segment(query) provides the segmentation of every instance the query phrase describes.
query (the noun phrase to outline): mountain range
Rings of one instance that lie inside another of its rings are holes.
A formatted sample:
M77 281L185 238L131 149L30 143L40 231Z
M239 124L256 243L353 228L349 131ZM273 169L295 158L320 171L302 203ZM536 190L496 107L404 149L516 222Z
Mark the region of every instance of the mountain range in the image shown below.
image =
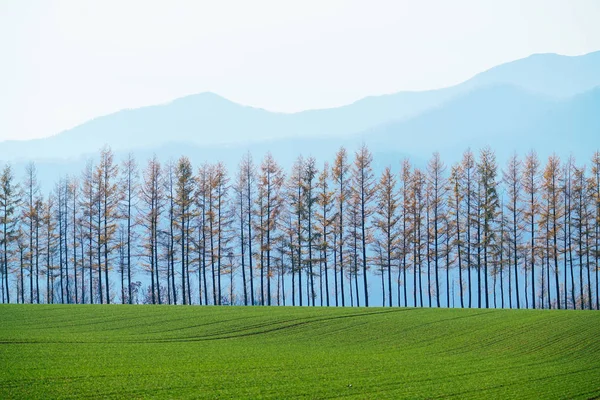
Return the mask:
M212 93L203 93L178 99L166 104L126 110L100 117L49 138L24 141L6 141L0 143L0 160L19 166L31 159L54 173L68 172L83 165L84 159L96 156L98 149L108 143L117 154L133 152L140 158L150 157L154 152L163 158L187 155L195 162L223 160L231 167L235 166L244 152L251 151L257 159L269 150L287 167L298 154L313 155L322 161L332 160L334 152L343 144L351 150L365 142L377 155L377 163L396 163L406 155L422 163L435 151L439 151L447 162L455 161L468 146L475 149L488 145L495 149L500 160L513 152L523 153L534 147L542 156L555 152L565 156L571 153L581 158L587 158L600 144L600 51L580 56L564 56L553 54L538 54L494 67L458 85L442 89L418 92L404 92L368 97L342 107L290 113L279 113L238 104Z

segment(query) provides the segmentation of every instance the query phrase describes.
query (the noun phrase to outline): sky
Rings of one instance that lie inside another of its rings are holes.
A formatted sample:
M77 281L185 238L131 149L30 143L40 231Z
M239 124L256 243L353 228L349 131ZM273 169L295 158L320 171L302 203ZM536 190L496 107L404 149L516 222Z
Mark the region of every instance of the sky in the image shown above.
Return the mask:
M0 140L37 138L53 135L97 117L123 109L163 103L190 94L211 91L239 103L281 112L341 106L367 96L410 90L434 89L459 83L493 66L537 53L578 55L600 50L600 1L508 0L402 1L398 0L342 1L333 0L271 1L172 1L0 0Z

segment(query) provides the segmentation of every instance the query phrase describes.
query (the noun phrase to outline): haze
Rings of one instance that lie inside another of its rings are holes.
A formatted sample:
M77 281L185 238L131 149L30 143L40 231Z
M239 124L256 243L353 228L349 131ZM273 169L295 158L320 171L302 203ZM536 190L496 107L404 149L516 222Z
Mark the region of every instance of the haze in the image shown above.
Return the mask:
M113 1L3 1L0 5L0 49L3 61L0 65L0 140L37 138L52 135L96 117L122 109L160 103L193 93L212 91L239 103L285 112L339 106L366 96L408 90L434 89L458 83L487 68L535 53L583 54L600 49L600 3L592 1L452 1L372 1L368 2L336 1L252 1L187 2Z

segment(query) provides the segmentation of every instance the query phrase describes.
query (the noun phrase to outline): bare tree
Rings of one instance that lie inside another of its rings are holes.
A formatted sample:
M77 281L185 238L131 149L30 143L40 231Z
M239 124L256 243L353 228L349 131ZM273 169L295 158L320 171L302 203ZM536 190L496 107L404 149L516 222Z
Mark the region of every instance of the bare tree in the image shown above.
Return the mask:
M600 310L599 287L600 252L600 151L596 151L592 157L591 166L590 188L591 196L593 200L594 208L593 226L594 248L595 278L596 306L596 310Z
M160 164L155 155L148 163L143 173L143 183L139 189L139 196L141 203L138 223L145 232L142 245L143 253L147 258L147 265L149 269L151 280L151 298L153 305L160 301L160 295L157 260L158 258L158 244L159 222L164 204L164 185L161 184L162 172Z
M137 198L136 194L139 190L138 177L139 175L136 162L132 153L129 153L122 166L121 181L124 192L123 201L121 205L121 214L125 220L126 228L125 243L124 241L125 251L125 261L127 272L127 302L132 305L132 249L135 244L135 219L133 214L137 206Z
M316 161L313 157L309 157L305 162L302 177L302 195L304 199L306 222L304 227L308 256L307 262L308 266L307 272L308 276L307 278L310 283L308 295L308 299L314 307L316 295L314 283L313 256L313 251L315 239L314 220L318 197L316 193L316 180L318 172L316 168Z
M43 220L43 227L45 235L45 240L46 282L46 302L49 304L54 302L54 292L53 294L55 266L54 261L57 246L56 243L57 234L56 236L55 205L55 197L51 194L43 206L42 218Z
M510 221L510 230L509 249L512 256L511 260L514 273L515 283L514 290L517 310L520 308L520 298L519 275L518 265L519 263L519 253L522 246L522 227L524 223L523 216L523 211L520 206L522 199L522 191L521 172L522 164L515 153L509 160L506 168L503 174L503 181L506 187L508 196L507 203L507 217ZM511 279L509 270L509 307L512 308L512 292L510 288Z
M71 244L73 265L74 289L75 303L79 303L78 278L78 264L77 251L79 245L77 235L77 228L79 225L80 218L78 213L79 209L79 181L74 177L69 180L67 190L68 198L70 199L71 211L71 226L72 240ZM69 233L67 232L67 238ZM81 279L83 279L82 275Z
M549 158L543 174L542 186L542 195L549 207L542 211L542 219L548 222L549 229L547 230L548 240L552 242L552 256L554 264L554 270L556 297L556 303L559 310L561 308L560 303L559 266L559 251L558 238L559 231L562 229L561 222L564 212L564 206L561 201L562 197L560 182L562 178L561 174L562 172L559 158L555 154ZM550 298L550 275L548 270L548 294Z
M30 303L34 303L34 284L33 280L34 272L34 259L38 259L38 248L34 246L35 234L35 228L38 210L36 208L38 198L40 194L40 190L37 178L37 172L35 163L31 162L26 165L25 171L26 177L25 176L24 190L25 194L23 204L23 221L26 225L26 236L28 240L28 245L26 254L26 260L29 270ZM39 302L39 295L36 294L38 304ZM36 273L36 284L38 281L38 276Z
M425 197L425 175L419 168L415 168L413 172L410 188L410 219L411 225L409 229L411 233L411 246L413 250L412 261L413 265L414 279L413 285L414 291L414 306L418 304L423 307L422 262L422 258L425 247L423 239L423 231L426 226L425 211L426 206ZM418 282L418 298L419 302L417 304L417 280Z
M223 273L222 268L222 260L229 250L229 245L231 238L229 231L231 223L231 210L227 206L229 186L229 180L225 167L223 163L217 163L211 171L210 180L209 211L209 216L211 248L211 263L213 271L213 296L214 304L221 304L222 298L222 292L221 277ZM215 279L217 283L215 291Z
M239 240L238 244L240 251L240 263L242 274L242 284L244 301L244 305L248 306L248 289L245 262L249 239L246 235L247 221L246 217L247 213L246 191L247 183L247 177L245 169L245 159L240 164L235 183L232 187L235 197L234 212L237 220L236 222L239 228L238 233Z
M199 288L199 302L208 305L208 287L206 270L207 264L207 255L209 255L207 248L207 236L211 236L207 220L208 216L208 200L210 192L210 178L211 168L209 164L205 163L198 169L197 177L196 205L198 221L196 229L198 234L197 247L199 266L198 270ZM204 299L201 298L204 293ZM210 253L212 255L212 248Z
M377 192L377 202L376 215L374 224L379 234L377 242L378 248L382 250L383 260L383 266L387 272L388 294L388 305L392 307L392 265L398 251L399 231L399 222L400 220L398 212L399 204L398 195L396 187L396 179L392 173L390 167L386 167L380 179Z
M179 232L178 240L180 241L181 273L182 301L184 305L191 303L190 289L189 260L192 234L190 221L192 217L195 185L192 166L187 157L181 157L177 163L176 172L175 217L175 227Z
M576 295L573 257L572 234L573 192L572 194L573 185L572 172L573 174L574 161L573 157L569 157L563 168L563 173L562 192L564 197L563 201L564 209L563 232L564 266L564 278L565 308L568 308L568 302L569 302L567 286L567 271L570 271L571 289L571 299L572 307L575 308L576 304L575 294Z
M333 200L334 192L330 187L330 168L328 163L326 162L320 175L319 174L318 186L319 192L317 201L320 208L317 214L318 226L317 230L321 238L320 248L323 270L320 276L324 275L325 281L325 293L326 305L330 307L329 278L328 264L331 246L329 242L331 231L336 219L335 213L333 212L334 204ZM334 268L334 279L336 283L335 287L336 297L336 306L337 304L337 274ZM323 303L322 297L320 302Z
M577 301L581 309L585 309L585 303L586 295L585 291L584 268L590 265L585 262L588 251L588 247L589 243L587 239L588 233L588 221L590 216L589 197L588 187L586 183L587 177L585 167L574 167L573 180L573 187L572 191L573 197L573 225L575 232L573 240L577 250L579 269L579 297ZM587 287L589 287L589 278Z
M118 205L121 199L121 192L119 188L117 179L119 170L118 166L114 161L114 156L112 150L108 147L104 147L101 151L100 158L100 162L98 166L98 175L100 179L100 191L103 233L101 237L101 243L103 247L106 300L107 304L110 304L110 289L109 272L110 268L109 261L113 251L116 247L114 240L119 218Z
M401 178L402 194L402 227L401 231L402 243L401 247L402 265L402 274L404 298L404 305L408 308L408 297L407 290L408 284L406 271L408 267L408 259L411 251L410 246L412 232L411 228L410 217L411 198L410 194L411 188L411 166L409 160L405 159L402 164Z
M481 191L481 200L482 228L481 245L483 248L483 253L485 288L485 302L486 308L489 308L488 267L488 258L498 239L496 230L499 217L499 199L497 191L497 183L496 179L497 173L497 166L494 154L490 148L486 148L482 150L478 164L478 170L480 179Z
M539 161L536 153L532 150L526 157L522 180L523 188L525 196L524 207L522 211L524 218L529 224L527 230L530 236L530 242L528 248L531 273L531 297L532 307L536 309L535 292L535 267L536 239L535 235L536 231L535 227L539 209Z
M291 174L289 175L286 187L288 204L291 210L291 224L293 228L289 233L291 242L290 247L293 254L292 257L296 268L292 270L292 305L295 305L295 300L296 296L294 272L298 273L298 301L300 306L303 306L302 283L303 261L303 248L304 236L303 229L306 211L305 210L305 197L302 195L303 181L304 160L300 155L295 162L292 168Z
M463 155L461 165L464 175L464 195L466 202L466 208L465 212L466 222L466 247L465 258L467 271L469 299L468 300L468 307L472 308L472 300L473 296L471 271L473 267L473 256L472 252L473 248L473 241L472 232L473 226L479 221L475 214L475 204L478 194L475 189L475 180L476 174L474 156L470 150L467 150Z
M84 170L82 177L82 198L80 204L82 217L81 221L82 227L85 231L85 237L87 240L87 253L89 272L89 300L90 304L94 304L94 289L93 280L94 258L94 231L99 229L95 224L97 217L96 199L99 197L95 189L95 182L94 167L91 161L88 161Z
M347 152L343 147L337 152L332 172L332 177L336 184L335 196L335 200L337 211L336 227L337 251L339 259L340 294L342 307L345 307L344 274L344 262L346 257L344 249L346 238L346 233L344 227L345 212L350 192L350 166L347 159ZM338 296L336 292L336 306Z
M370 218L373 213L372 203L375 193L375 183L372 168L372 155L365 144L356 152L354 166L352 171L353 181L352 189L356 195L360 200L360 221L362 254L362 267L365 303L365 307L369 307L367 273L367 245L371 242L370 227Z
M463 268L462 263L463 259L462 248L464 243L463 238L463 233L461 229L463 225L461 222L463 219L462 214L462 210L465 194L463 191L464 179L464 173L461 163L452 167L448 185L450 190L448 197L448 217L449 225L448 229L449 235L447 236L452 236L451 242L453 247L456 247L456 259L458 263L459 283L459 292L461 308L464 308L464 292L462 270Z
M440 157L439 153L435 152L429 162L428 167L428 182L430 197L429 206L432 214L431 227L431 233L434 249L433 257L435 266L435 288L437 307L440 307L439 262L444 256L440 250L441 244L444 240L445 230L443 229L446 216L447 179L444 175L445 167Z
M262 249L266 255L266 262L261 264L261 293L264 295L265 291L264 284L264 274L266 265L266 276L267 280L266 285L267 305L271 305L272 298L271 283L272 272L271 269L271 252L273 248L273 237L277 229L279 216L283 205L282 189L284 182L284 176L280 166L275 161L271 153L267 153L261 165L261 172L259 178L259 194L263 200L262 205L259 211L261 218L264 222L261 227L262 230L261 235L264 239L264 245ZM263 296L261 302L264 306L264 298Z

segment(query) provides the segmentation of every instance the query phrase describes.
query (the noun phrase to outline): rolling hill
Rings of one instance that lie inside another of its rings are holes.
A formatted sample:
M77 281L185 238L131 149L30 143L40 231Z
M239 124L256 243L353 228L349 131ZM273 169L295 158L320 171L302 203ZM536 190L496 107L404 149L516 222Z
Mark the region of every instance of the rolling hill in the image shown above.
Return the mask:
M0 305L0 366L0 397L4 399L21 398L319 398L343 397L364 398L455 398L586 399L600 396L600 342L596 339L600 328L600 314L594 311L429 309L240 307L79 305Z

